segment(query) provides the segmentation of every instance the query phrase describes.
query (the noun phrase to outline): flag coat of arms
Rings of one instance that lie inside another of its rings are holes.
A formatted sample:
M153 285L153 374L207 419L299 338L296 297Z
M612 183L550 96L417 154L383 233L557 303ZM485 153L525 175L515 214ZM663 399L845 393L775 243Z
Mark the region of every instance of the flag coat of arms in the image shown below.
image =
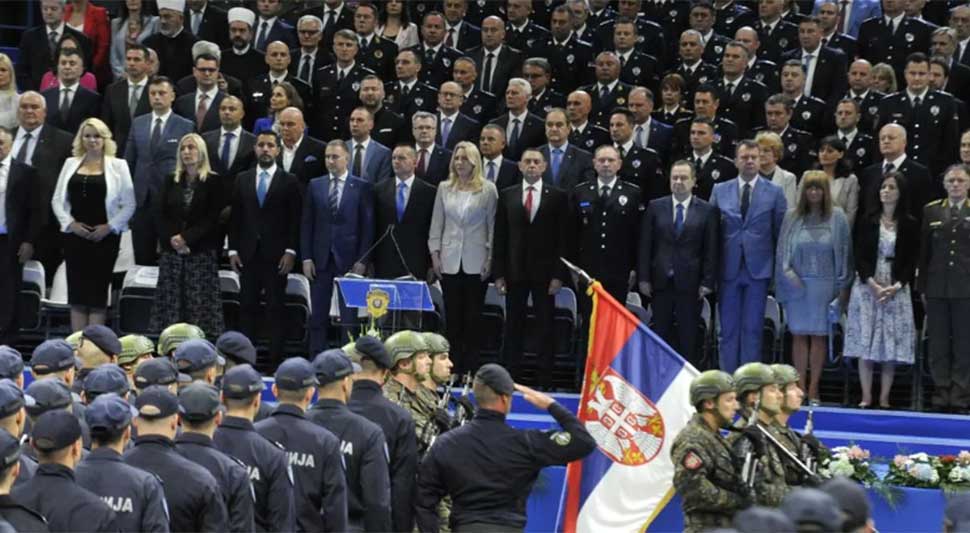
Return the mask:
M597 449L585 459L568 464L561 502L557 530L567 533L589 533L645 531L674 495L673 479L674 469L670 454L674 439L695 412L689 404L689 384L699 372L604 290L600 284L594 282L588 291L593 299L588 352L578 417L597 442Z

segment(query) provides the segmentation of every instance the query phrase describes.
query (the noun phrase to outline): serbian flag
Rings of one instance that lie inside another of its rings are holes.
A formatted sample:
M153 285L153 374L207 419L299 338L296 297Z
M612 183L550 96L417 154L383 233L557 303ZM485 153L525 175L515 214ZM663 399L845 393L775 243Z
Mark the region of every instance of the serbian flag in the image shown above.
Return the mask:
M692 416L694 409L689 403L689 386L698 371L694 368L604 290L597 281L588 290L593 302L589 338L589 347L578 417L597 442L597 449L585 459L568 464L559 515L557 530L569 533L588 533L645 531L674 495L673 481L674 469L670 454L674 439Z

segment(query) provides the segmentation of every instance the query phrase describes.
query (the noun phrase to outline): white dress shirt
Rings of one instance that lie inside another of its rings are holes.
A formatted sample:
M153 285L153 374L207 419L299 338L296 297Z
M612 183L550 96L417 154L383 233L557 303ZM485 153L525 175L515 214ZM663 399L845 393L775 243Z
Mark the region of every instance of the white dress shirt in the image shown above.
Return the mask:
M27 133L30 133L31 137L28 144L25 163L29 165L32 161L34 152L37 146L38 139L41 135L44 126L42 122L40 125L33 130L28 132L25 128L22 127L18 128L17 135L12 146L11 153L15 156L19 154Z
M157 120L161 118L160 131L164 132L165 127L172 113L171 108L169 108L163 115L159 115L154 110L152 113L151 120L149 126L149 136L154 129Z
M282 147L283 157L282 156L283 167L285 171L289 172L289 170L295 157L296 151L298 151L303 139L303 135L293 144L292 148L287 147L285 143L282 143Z
M207 113L212 106L215 98L218 93L218 87L217 85L208 91L202 92L204 91L198 90L196 91L195 102L195 106L194 110L198 110L199 104L202 98L203 93L206 97L206 105Z
M693 195L688 196L688 198L682 202L678 201L674 195L671 195L673 208L672 221L676 222L676 218L677 208L678 205L683 205L683 219L686 224L687 214L689 210Z
M759 179L759 175L756 175L754 178L747 182L739 175L738 177L739 185L738 191L739 207L743 197L743 188L746 183L751 185L749 201L753 200L754 191L757 183Z
M407 205L410 197L415 177L412 173L412 175L403 181L404 184L405 208ZM397 192L402 182L398 176L395 180L395 187L394 192L395 204L396 206L396 201L398 192Z

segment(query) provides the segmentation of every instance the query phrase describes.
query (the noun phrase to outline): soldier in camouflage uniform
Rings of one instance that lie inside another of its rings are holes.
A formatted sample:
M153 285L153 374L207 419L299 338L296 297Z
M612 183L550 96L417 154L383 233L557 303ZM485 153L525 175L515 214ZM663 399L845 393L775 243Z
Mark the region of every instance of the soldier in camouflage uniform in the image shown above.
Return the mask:
M422 332L422 336L428 346L431 362L429 374L421 383L419 390L419 397L422 403L435 410L439 433L447 430L454 424L447 412L443 412L444 418L448 424L448 428L441 428L442 417L442 410L438 408L440 401L437 391L438 386L446 387L451 378L453 365L450 359L450 345L445 337L435 332ZM449 522L452 501L450 496L446 496L438 503L439 531L443 533L451 532Z
M671 456L675 467L674 486L681 498L684 515L685 532L690 533L704 531L711 528L730 527L734 513L748 506L750 501L740 482L740 476L732 449L721 435L720 430L729 426L738 408L733 378L727 373L717 370L709 370L696 377L690 386L690 402L698 411L676 438L672 447Z
M167 357L171 359L176 348L183 342L187 340L198 339L206 339L204 331L196 325L185 323L176 323L167 327L161 332L158 342L158 355L162 357Z
M122 351L118 356L118 365L127 373L132 391L134 390L134 372L138 365L143 361L150 359L154 357L155 345L149 338L141 335L126 335L119 339L122 347Z
M788 423L791 416L801 408L805 394L798 384L799 380L798 372L793 366L785 364L775 364L770 366L775 375L777 383L784 395L784 399L780 412L776 415L770 430L775 437L806 466L819 465L820 455L824 446L813 435L804 436L799 434L790 427ZM809 475L787 458L783 458L786 474L786 481L789 486L816 485L819 481L817 477Z
M759 362L754 362L742 366L735 371L734 378L741 408L739 420L728 440L731 444L739 461L743 463L750 452L760 462L753 481L753 491L756 504L771 507L778 507L789 490L785 477L785 469L777 448L767 440L756 426L769 429L775 416L780 412L784 397L778 386L774 373L769 366ZM755 425L748 425L751 416L755 417ZM753 412L756 405L758 412Z
M429 353L429 348L420 333L408 330L393 333L384 343L392 361L391 376L383 386L384 394L389 400L402 406L410 412L415 423L416 434L418 441L418 457L423 456L436 432L434 426L434 405L429 406L419 398L420 389L424 388L421 383L429 374L431 359Z

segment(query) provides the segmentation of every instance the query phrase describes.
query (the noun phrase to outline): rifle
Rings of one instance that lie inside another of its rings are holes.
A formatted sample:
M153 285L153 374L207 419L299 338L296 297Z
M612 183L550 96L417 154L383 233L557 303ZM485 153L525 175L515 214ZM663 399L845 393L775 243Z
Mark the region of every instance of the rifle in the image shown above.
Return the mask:
M757 428L781 453L806 474L810 476L815 476L815 473L810 469L797 457L781 443L762 426L758 424Z
M460 398L467 400L472 381L472 375L470 371L464 375L462 380L463 386ZM460 403L456 413L456 422L459 427L466 423L468 416L467 410Z
M743 485L747 487L752 502L757 501L755 485L758 470L760 469L760 459L755 452L755 448L754 444L749 442L745 454L741 472L741 477ZM761 398L760 393L745 425L745 430L757 426L757 414L760 408Z
M817 473L817 468L816 453L804 438L801 441L801 454L804 458L807 467L813 474ZM813 406L810 405L807 415L805 426L803 430L803 436L812 437L814 428L813 419Z
M426 450L430 448L441 431L435 420L429 420L424 426L418 441L422 443L427 443ZM453 374L443 389L443 395L436 404L436 413L440 410L446 409L453 385L456 377Z

